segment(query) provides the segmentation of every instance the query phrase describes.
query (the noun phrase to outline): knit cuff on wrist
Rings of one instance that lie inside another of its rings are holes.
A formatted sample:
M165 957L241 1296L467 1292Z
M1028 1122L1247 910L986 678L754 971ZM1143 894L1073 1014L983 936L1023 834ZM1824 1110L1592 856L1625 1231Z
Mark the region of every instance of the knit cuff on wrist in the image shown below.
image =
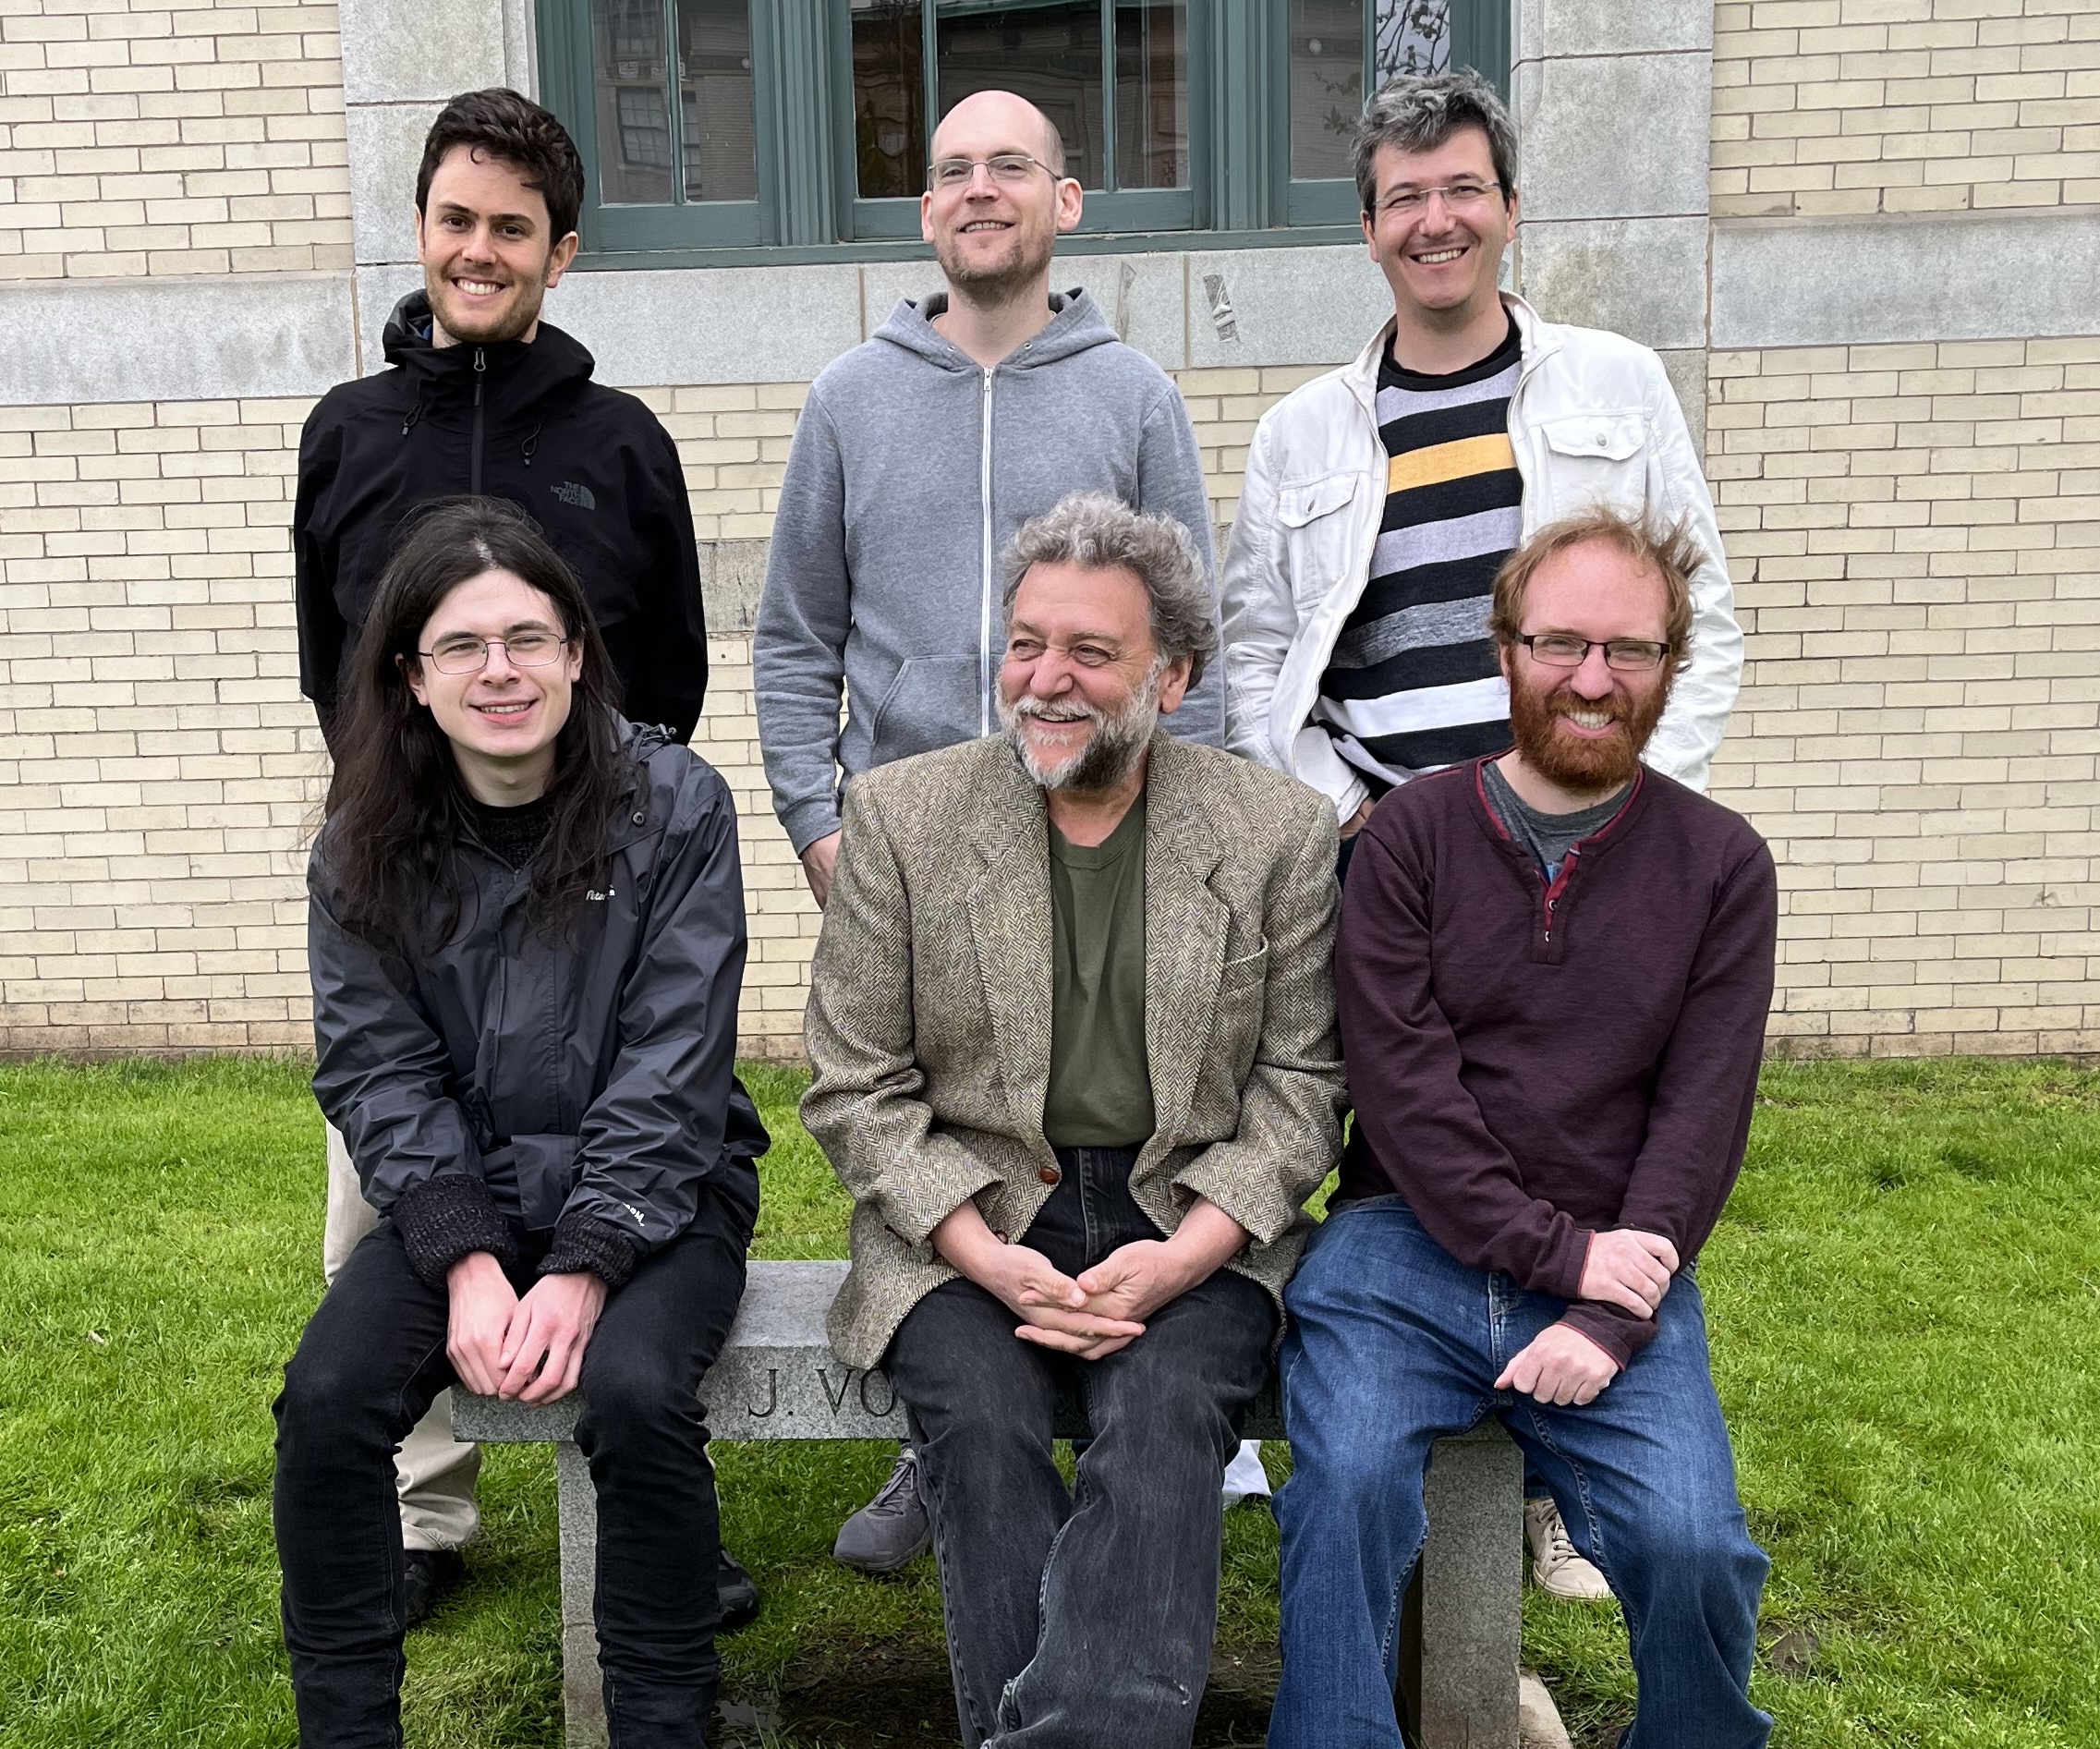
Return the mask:
M589 1271L597 1274L610 1291L623 1287L633 1274L643 1254L624 1233L586 1214L563 1214L555 1226L552 1245L538 1268L540 1275Z
M412 1268L428 1286L443 1290L451 1266L472 1253L486 1251L506 1265L516 1260L517 1247L511 1227L496 1208L483 1181L460 1172L449 1172L429 1179L401 1195L391 1210Z

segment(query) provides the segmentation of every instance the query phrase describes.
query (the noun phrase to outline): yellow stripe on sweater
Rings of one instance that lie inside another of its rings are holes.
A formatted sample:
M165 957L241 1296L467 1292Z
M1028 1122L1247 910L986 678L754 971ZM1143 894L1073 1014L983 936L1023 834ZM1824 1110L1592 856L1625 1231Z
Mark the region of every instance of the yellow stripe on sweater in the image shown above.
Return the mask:
M1406 452L1390 459L1388 493L1443 483L1453 480L1516 468L1513 449L1506 431L1438 444Z

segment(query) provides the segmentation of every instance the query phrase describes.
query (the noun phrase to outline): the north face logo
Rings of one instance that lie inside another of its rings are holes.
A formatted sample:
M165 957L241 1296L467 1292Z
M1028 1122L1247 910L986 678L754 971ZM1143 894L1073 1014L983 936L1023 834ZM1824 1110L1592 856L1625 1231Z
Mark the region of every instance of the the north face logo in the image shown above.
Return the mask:
M595 510L595 497L588 487L578 483L563 481L555 484L551 488L553 496L566 504L588 510Z

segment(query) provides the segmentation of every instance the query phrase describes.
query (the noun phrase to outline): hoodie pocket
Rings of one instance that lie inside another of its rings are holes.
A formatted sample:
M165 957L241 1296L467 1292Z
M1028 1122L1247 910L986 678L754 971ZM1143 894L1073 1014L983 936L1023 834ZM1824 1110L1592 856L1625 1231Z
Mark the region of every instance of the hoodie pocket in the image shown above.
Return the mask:
M980 663L977 655L908 658L878 703L871 729L871 763L879 765L978 737L986 723L979 690Z

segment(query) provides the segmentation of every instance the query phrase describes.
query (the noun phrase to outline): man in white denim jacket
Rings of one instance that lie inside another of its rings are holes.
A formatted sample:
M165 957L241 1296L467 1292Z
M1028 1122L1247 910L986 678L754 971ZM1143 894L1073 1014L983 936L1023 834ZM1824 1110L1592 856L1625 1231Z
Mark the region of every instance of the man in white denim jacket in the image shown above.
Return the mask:
M1322 790L1352 840L1380 796L1408 776L1508 745L1506 695L1486 628L1487 594L1499 558L1536 528L1599 501L1644 513L1665 528L1681 523L1706 557L1693 579L1693 655L1644 756L1653 768L1701 789L1739 686L1742 646L1711 496L1673 390L1655 352L1616 334L1545 322L1523 299L1497 292L1499 259L1515 234L1514 135L1506 109L1476 74L1396 79L1375 97L1357 133L1356 166L1367 243L1394 292L1395 317L1351 363L1293 391L1261 419L1250 452L1222 579L1227 746Z
M1551 323L1498 286L1500 260L1516 229L1515 133L1505 107L1476 73L1394 79L1374 97L1355 135L1355 168L1366 243L1393 292L1394 316L1353 362L1298 388L1264 415L1252 443L1222 577L1226 737L1232 751L1294 775L1328 796L1341 825L1341 873L1380 797L1414 775L1510 747L1507 689L1487 621L1493 577L1503 557L1538 528L1601 502L1682 528L1705 557L1692 577L1692 655L1642 756L1652 768L1702 790L1741 683L1742 641L1711 496L1673 390L1655 352L1616 334ZM1577 1553L1543 1484L1528 1485L1525 1521L1536 1583L1560 1598L1599 1600L1610 1595L1601 1572ZM1568 698L1563 713L1619 707Z

